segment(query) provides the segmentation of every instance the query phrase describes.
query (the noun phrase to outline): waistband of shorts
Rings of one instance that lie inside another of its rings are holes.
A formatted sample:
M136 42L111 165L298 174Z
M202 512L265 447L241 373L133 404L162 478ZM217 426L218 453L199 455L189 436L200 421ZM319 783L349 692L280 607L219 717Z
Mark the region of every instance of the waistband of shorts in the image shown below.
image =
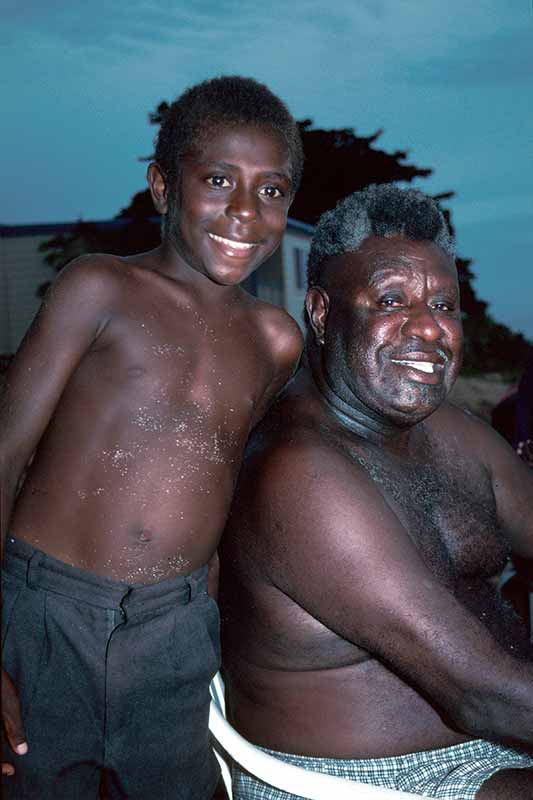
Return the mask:
M207 564L187 575L180 575L150 584L131 584L103 576L72 566L53 557L8 533L4 548L2 568L6 573L22 580L32 589L40 589L64 596L94 606L107 609L127 606L129 613L154 611L168 604L185 605L194 600L198 595L207 593Z
M274 750L261 746L257 746L260 750L279 759L311 770L315 769L319 771L324 764L333 763L362 766L380 764L399 769L444 760L462 762L500 756L506 756L524 760L533 766L533 757L527 752L486 740L482 739L473 739L468 741L431 750L424 750L393 756L366 758L339 758L299 755Z

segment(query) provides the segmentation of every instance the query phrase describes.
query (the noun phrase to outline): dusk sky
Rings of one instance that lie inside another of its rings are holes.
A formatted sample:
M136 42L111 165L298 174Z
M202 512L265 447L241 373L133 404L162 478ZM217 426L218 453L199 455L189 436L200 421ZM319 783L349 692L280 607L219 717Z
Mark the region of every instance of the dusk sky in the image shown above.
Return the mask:
M310 118L320 127L354 127L361 136L385 129L377 147L408 150L410 163L434 169L432 177L415 184L431 194L454 189L456 195L450 202L461 256L472 258L478 295L489 303L494 318L533 338L533 22L532 0L446 0L291 0L246 3L235 0L164 2L160 0L93 0L89 3L78 0L2 0L0 71L4 102L2 129L3 162L0 224L12 224L112 218L144 184L145 165L136 159L151 152L155 131L146 118L162 99L171 100L191 84L218 74L243 74L261 80L281 96L297 119Z

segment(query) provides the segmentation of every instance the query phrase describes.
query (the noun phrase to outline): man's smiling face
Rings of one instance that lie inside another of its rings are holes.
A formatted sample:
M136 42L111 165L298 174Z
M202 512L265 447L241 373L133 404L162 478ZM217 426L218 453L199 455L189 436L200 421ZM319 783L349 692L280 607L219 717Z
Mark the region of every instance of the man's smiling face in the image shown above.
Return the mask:
M368 237L357 251L334 257L326 268L333 281L327 322L326 353L328 371L345 398L352 393L369 408L396 424L414 424L434 412L444 400L452 387L460 368L462 352L462 331L457 274L453 260L433 242L412 240L396 237Z
M178 254L187 265L216 283L231 285L240 283L271 255L278 246L286 226L287 215L292 197L291 170L287 146L281 134L271 128L221 124L210 133L202 136L200 145L181 159L176 197L170 199L168 213L173 216L168 227L169 237Z

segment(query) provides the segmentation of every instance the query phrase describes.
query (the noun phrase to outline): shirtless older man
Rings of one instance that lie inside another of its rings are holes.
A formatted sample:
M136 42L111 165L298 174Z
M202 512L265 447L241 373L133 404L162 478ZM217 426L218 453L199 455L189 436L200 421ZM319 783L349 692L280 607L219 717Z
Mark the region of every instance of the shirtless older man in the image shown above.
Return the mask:
M533 659L525 627L500 600L495 583L512 547L531 576L533 553L533 474L502 439L482 422L445 401L460 369L462 340L458 282L451 239L438 206L418 192L390 187L372 187L348 198L323 217L314 236L309 265L307 362L256 430L249 442L221 552L222 651L230 717L241 734L287 761L316 770L431 797L456 799L533 798ZM235 770L236 798L288 798Z
M163 242L156 250L128 258L103 255L82 258L60 273L10 368L0 415L0 452L3 536L9 524L3 574L3 716L11 747L4 751L6 777L3 796L24 800L105 798L209 800L217 780L217 767L208 739L209 682L219 665L219 621L216 603L207 593L207 572L225 523L247 435L293 371L301 349L301 335L295 322L282 310L256 300L238 286L279 246L301 171L302 153L297 125L282 102L263 85L242 77L221 77L191 88L172 104L162 125L148 177L156 209L163 215ZM20 494L14 499L19 478L35 449L35 455Z

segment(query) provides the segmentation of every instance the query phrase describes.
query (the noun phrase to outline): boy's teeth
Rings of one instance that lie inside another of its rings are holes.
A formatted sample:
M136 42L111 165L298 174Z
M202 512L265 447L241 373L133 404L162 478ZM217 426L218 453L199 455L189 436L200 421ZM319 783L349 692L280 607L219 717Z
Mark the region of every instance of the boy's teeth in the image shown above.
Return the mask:
M244 250L254 247L254 244L252 243L237 242L211 233L208 233L209 237L213 239L226 245L230 246L235 249L239 249Z
M435 370L435 364L432 362L414 361L402 360L398 360L394 362L397 363L402 364L426 373L433 373Z

